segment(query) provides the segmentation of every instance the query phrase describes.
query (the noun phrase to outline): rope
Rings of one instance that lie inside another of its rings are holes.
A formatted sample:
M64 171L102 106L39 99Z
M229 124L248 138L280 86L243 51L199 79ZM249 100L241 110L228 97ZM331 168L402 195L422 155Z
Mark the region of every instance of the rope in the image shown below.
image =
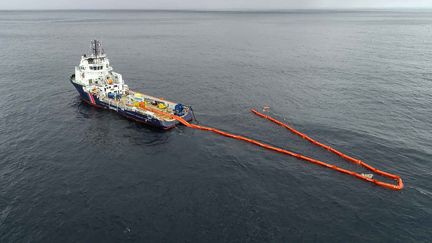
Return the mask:
M189 107L191 111L193 116L193 120L197 122L197 124L201 123L197 120L194 112L192 106L189 106Z

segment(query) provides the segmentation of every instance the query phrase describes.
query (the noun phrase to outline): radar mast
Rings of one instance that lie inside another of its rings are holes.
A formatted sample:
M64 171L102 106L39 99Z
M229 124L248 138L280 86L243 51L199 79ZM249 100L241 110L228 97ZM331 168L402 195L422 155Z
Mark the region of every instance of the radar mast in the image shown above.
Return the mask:
M91 42L91 46L92 54L97 58L99 56L100 56L104 55L104 51L101 45L100 41L96 40L92 40Z

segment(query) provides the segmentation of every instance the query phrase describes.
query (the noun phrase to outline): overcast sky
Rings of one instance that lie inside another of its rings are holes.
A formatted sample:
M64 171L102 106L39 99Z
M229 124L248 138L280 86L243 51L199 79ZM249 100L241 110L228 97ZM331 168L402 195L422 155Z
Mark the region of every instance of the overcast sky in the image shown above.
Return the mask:
M0 9L297 9L320 8L432 8L432 0L0 0Z

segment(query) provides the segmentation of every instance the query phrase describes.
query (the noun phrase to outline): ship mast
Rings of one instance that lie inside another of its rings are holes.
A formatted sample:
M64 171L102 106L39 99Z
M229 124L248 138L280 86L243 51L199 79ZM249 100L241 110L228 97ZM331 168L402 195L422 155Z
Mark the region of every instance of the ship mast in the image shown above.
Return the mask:
M91 46L92 54L97 58L98 56L102 56L104 53L104 51L102 47L101 48L101 44L100 41L96 40L92 40L91 42Z

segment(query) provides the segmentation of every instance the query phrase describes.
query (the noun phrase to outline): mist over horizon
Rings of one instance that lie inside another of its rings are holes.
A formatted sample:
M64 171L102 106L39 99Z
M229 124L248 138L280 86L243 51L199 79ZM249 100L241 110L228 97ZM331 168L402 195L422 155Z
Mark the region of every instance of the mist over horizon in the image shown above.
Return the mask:
M37 2L33 0L15 0L17 1L0 2L0 10L118 10L178 10L252 10L290 10L343 9L417 9L432 8L432 2L423 0L406 1L398 0L383 0L379 1L367 0L354 0L350 1L336 0L307 0L303 1L293 0L271 0L267 1L257 0L208 0L204 1L196 0L165 0L161 1L153 0L147 0L143 1L137 0L130 0L126 2L120 2L113 0L94 0L92 1L78 0L72 2L65 0L45 0L41 2Z

